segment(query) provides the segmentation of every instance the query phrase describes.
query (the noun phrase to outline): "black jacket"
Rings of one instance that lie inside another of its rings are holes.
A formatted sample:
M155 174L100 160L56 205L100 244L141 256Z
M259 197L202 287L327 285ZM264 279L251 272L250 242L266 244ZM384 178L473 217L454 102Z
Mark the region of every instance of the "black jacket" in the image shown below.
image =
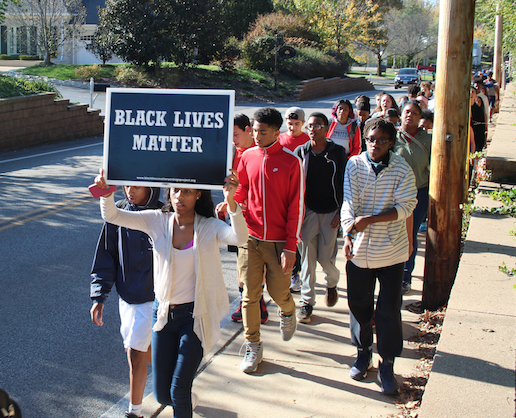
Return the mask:
M120 297L130 304L139 304L154 301L153 280L152 244L148 236L142 232L121 227L105 222L98 242L91 273L90 297L95 302L104 303L114 284ZM129 203L126 199L117 202L117 206L125 210L136 211L148 209L160 209L163 205L159 200L160 188L151 188L151 195L148 203L144 206L139 206Z
M326 158L327 162L332 164L333 170L333 174L331 178L327 179L321 179L321 181L326 181L331 182L331 186L333 191L333 203L336 209L340 210L343 200L343 191L344 173L348 158L345 150L342 146L335 144L332 140L327 139L328 144L325 150L321 154ZM312 150L311 141L297 147L294 152L302 160L304 169L305 181L308 174L308 168L309 154ZM318 212L317 208L309 208L317 212ZM304 193L310 193L307 189Z

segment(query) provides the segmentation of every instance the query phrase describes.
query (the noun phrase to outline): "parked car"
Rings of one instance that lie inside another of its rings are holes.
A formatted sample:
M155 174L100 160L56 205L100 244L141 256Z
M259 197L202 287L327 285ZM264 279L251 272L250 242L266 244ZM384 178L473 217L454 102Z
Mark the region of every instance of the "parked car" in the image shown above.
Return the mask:
M421 74L417 68L401 68L395 78L395 89L401 88L403 85L416 84L419 86L421 82Z
M416 69L420 71L422 70L426 70L430 72L436 72L436 64L431 64L427 66L421 65L417 65Z

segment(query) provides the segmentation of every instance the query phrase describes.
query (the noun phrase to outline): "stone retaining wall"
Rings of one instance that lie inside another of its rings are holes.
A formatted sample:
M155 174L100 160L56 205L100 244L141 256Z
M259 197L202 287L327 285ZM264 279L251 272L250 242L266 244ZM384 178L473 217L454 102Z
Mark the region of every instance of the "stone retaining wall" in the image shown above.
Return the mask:
M40 145L82 138L100 136L104 134L104 117L100 117L100 110L89 109L87 104L70 105L67 99L55 99L55 93L42 93L33 95L10 98L0 100L0 151L10 151Z
M343 78L337 77L326 79L321 77L311 79L302 81L298 86L294 94L298 101L310 100L315 98L356 91L360 91L375 90L373 84L368 81L363 77L353 78Z

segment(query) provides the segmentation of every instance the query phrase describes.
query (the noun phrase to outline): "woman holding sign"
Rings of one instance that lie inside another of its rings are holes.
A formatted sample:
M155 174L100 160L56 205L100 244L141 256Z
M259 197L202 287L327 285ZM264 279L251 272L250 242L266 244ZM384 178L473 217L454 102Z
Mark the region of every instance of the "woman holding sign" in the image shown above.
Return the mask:
M101 211L103 219L110 223L145 232L152 238L153 248L155 302L153 312L152 360L154 392L156 398L161 404L173 406L175 418L192 418L192 382L203 355L211 350L220 336L220 322L229 310L228 296L223 279L219 248L219 244L242 245L248 240L247 228L241 209L233 198L239 182L235 170L232 174L225 179L224 194L231 218L231 226L214 217L214 208L210 191L181 188L171 188L166 191L166 202L161 210L148 210L137 212L128 212L117 209L112 193L101 199ZM100 188L108 189L102 169L94 181Z

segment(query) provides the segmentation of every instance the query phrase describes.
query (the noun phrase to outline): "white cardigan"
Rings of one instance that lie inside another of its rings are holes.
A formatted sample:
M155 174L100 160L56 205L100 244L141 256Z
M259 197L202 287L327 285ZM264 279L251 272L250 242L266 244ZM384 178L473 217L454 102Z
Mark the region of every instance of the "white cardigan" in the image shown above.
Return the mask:
M351 260L357 267L372 269L391 266L408 260L408 240L406 228L406 218L412 214L417 202L417 192L413 170L403 158L390 151L389 164L376 177L365 151L361 154L350 158L346 166L344 182L344 200L341 211L341 223L344 232L350 232L355 219L360 216L380 214L393 207L397 210L398 217L396 221L380 222L369 225L364 231L356 234L353 245L354 256Z
M196 214L194 224L194 242L193 247L195 263L195 295L193 316L194 320L194 331L201 341L205 355L209 352L220 337L220 322L229 311L228 295L223 278L219 247L222 243L236 246L245 244L248 239L248 230L239 205L235 213L230 213L232 227L216 218L207 218ZM100 199L101 213L104 220L110 223L128 228L142 231L151 237L153 244L153 261L155 294L159 304L157 315L157 321L153 329L158 332L164 327L168 319L169 304L161 302L167 294L173 263L173 238L174 212L166 213L159 210L148 210L133 212L121 210L116 207L113 195L109 197Z

